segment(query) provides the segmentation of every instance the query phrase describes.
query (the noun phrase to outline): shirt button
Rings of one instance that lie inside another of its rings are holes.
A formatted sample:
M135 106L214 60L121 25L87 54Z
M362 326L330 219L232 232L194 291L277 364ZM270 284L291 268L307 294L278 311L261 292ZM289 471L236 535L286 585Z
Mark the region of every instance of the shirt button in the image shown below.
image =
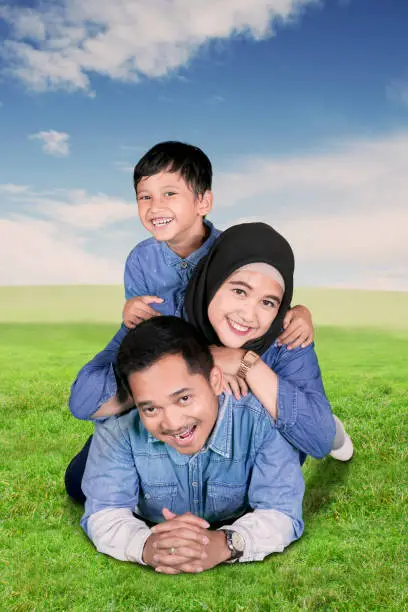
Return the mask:
M182 261L180 264L180 266L182 269L186 269L188 267L188 263L186 261Z
M146 493L145 495L145 499L148 499L146 500L150 499L150 494Z
M199 486L198 485L198 483L196 482L192 482L192 486L195 487Z

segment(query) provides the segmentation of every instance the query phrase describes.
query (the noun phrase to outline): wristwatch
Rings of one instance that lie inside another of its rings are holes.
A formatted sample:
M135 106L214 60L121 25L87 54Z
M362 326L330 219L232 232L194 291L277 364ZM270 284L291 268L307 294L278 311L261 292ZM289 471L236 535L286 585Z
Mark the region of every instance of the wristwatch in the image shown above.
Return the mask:
M259 355L252 351L247 351L242 358L240 364L237 375L245 380L248 372L251 367L259 360Z
M239 532L233 530L225 529L221 529L225 532L226 542L227 546L231 553L231 555L228 561L234 561L238 559L243 555L245 547L245 541L243 537Z

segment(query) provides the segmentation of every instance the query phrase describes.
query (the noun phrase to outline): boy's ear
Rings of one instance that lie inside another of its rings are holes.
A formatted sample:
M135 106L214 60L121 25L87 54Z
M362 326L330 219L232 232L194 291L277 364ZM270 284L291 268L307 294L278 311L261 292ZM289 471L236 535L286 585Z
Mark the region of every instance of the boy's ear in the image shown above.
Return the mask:
M222 393L223 387L223 373L222 369L218 366L214 365L211 371L210 376L210 383L214 392L218 397Z
M213 195L212 191L208 190L203 194L203 195L198 198L197 210L200 215L204 217L205 216L212 210L213 200Z

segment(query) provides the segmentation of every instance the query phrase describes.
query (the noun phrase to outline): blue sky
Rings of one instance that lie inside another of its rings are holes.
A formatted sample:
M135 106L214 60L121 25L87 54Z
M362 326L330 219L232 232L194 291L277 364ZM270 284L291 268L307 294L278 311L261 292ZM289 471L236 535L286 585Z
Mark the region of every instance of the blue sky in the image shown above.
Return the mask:
M61 0L57 2L16 2L0 5L0 139L0 284L121 283L125 257L135 243L146 236L137 219L130 169L149 146L166 139L184 140L202 147L213 161L215 202L212 220L222 228L241 220L263 219L282 231L294 246L297 262L296 281L298 285L408 290L408 3L403 0L188 0L122 0L104 5L98 0Z

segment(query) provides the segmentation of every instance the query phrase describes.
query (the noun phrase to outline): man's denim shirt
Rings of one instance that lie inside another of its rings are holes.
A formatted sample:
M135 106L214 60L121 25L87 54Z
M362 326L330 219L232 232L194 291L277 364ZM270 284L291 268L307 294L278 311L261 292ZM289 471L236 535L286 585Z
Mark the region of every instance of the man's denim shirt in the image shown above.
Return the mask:
M153 523L163 521L162 510L165 506L178 515L189 511L211 522L233 519L252 509L273 509L286 515L292 522L294 539L299 538L303 532L302 507L304 484L297 451L280 434L273 425L268 414L252 394L238 401L232 396L222 394L219 399L219 414L214 430L204 447L194 455L183 455L172 447L154 438L144 427L136 409L125 415L111 418L96 425L82 485L87 500L81 524L86 531L88 518L99 511L114 508L127 508Z
M262 359L278 375L278 417L274 425L287 440L303 453L302 462L307 454L319 459L330 452L335 433L335 425L330 404L325 395L319 366L313 344L303 349L299 348L288 351L284 345L280 347L275 343L262 355ZM114 370L119 346L128 331L123 324L107 347L82 368L72 386L69 402L70 409L74 416L81 419L91 419L94 412L117 392L117 385Z
M150 238L139 243L130 253L126 261L124 277L125 293L126 300L134 296L153 295L163 298L164 302L160 304L154 304L154 309L164 315L170 315L181 316L184 304L184 297L187 285L198 262L206 255L221 232L215 228L211 222L205 219L205 224L208 228L210 233L200 248L184 259L179 256L170 249L165 242L158 242L155 238Z

